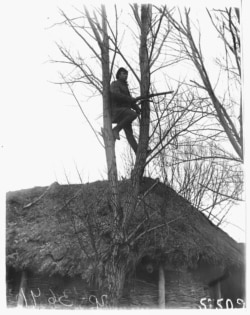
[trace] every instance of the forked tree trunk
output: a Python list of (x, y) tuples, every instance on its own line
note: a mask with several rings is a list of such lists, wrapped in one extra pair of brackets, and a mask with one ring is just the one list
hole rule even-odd
[[(131, 188), (132, 190), (129, 194), (129, 200), (125, 212), (125, 217), (121, 207), (118, 192), (118, 185), (114, 143), (111, 126), (110, 107), (109, 82), (110, 78), (109, 65), (109, 43), (107, 31), (107, 19), (104, 5), (102, 8), (102, 29), (103, 33), (102, 52), (103, 88), (103, 99), (104, 135), (108, 172), (108, 176), (111, 188), (111, 194), (112, 206), (114, 213), (113, 232), (112, 236), (114, 249), (111, 256), (106, 269), (106, 274), (108, 278), (109, 292), (108, 300), (110, 305), (117, 306), (119, 299), (122, 294), (126, 272), (126, 262), (120, 259), (119, 254), (119, 250), (123, 244), (124, 234), (122, 233), (126, 232), (130, 222), (131, 215), (134, 211), (139, 191), (140, 180), (143, 174), (146, 157), (146, 152), (148, 144), (149, 126), (149, 102), (145, 101), (143, 105), (142, 114), (142, 123), (140, 129), (140, 134), (139, 145), (135, 167), (132, 173), (132, 183)], [(141, 95), (147, 95), (149, 90), (150, 83), (149, 68), (147, 45), (147, 39), (151, 18), (151, 6), (147, 5), (141, 5), (141, 34), (140, 57), (141, 81)]]
[[(109, 41), (107, 29), (107, 19), (105, 7), (103, 4), (101, 8), (102, 23), (101, 38), (99, 33), (100, 29), (96, 27), (89, 15), (87, 9), (85, 9), (91, 27), (94, 35), (101, 49), (102, 75), (103, 93), (103, 135), (105, 146), (108, 174), (111, 191), (111, 206), (114, 214), (113, 218), (110, 222), (112, 233), (112, 242), (109, 247), (112, 248), (109, 259), (106, 263), (105, 272), (108, 284), (108, 305), (117, 307), (119, 299), (122, 295), (126, 272), (126, 268), (127, 262), (121, 258), (121, 249), (129, 227), (131, 216), (134, 211), (139, 191), (140, 180), (142, 176), (146, 159), (146, 152), (148, 143), (149, 125), (149, 104), (146, 100), (143, 105), (142, 116), (142, 124), (140, 128), (140, 132), (139, 147), (135, 167), (132, 173), (132, 180), (131, 191), (129, 191), (129, 199), (125, 210), (123, 210), (120, 204), (120, 199), (118, 191), (118, 185), (117, 170), (110, 111), (110, 80), (109, 57)], [(147, 96), (150, 84), (148, 55), (147, 48), (147, 39), (151, 18), (151, 6), (147, 5), (142, 5), (141, 10), (141, 36), (140, 57), (141, 79), (141, 94)]]

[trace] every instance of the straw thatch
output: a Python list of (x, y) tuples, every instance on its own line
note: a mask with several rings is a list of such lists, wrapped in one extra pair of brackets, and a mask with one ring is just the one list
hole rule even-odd
[[(112, 215), (109, 200), (108, 184), (105, 180), (81, 185), (61, 185), (55, 183), (48, 187), (39, 187), (7, 193), (7, 265), (13, 267), (17, 270), (28, 269), (39, 273), (68, 275), (69, 276), (79, 275), (84, 279), (90, 280), (96, 275), (101, 277), (102, 264), (107, 260), (110, 240)], [(244, 259), (236, 242), (228, 235), (208, 220), (205, 215), (197, 210), (186, 200), (169, 187), (152, 179), (145, 178), (142, 183), (140, 197), (137, 202), (138, 206), (132, 217), (127, 234), (130, 241), (130, 250), (128, 256), (124, 246), (124, 257), (133, 270), (142, 258), (146, 256), (155, 261), (161, 261), (167, 266), (174, 266), (195, 268), (202, 262), (219, 265), (223, 268), (230, 266), (240, 266), (244, 265)], [(122, 199), (122, 206), (126, 201), (129, 181), (125, 180), (119, 183)]]

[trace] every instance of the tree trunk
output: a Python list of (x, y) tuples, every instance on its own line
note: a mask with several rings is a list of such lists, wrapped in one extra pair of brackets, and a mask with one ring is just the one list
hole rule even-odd
[[(132, 184), (128, 193), (128, 199), (125, 210), (121, 209), (120, 198), (118, 190), (118, 182), (116, 161), (110, 109), (110, 80), (109, 57), (109, 39), (107, 29), (107, 19), (105, 7), (103, 4), (101, 8), (102, 24), (102, 29), (100, 33), (90, 17), (86, 9), (87, 16), (91, 27), (101, 50), (102, 73), (103, 101), (103, 130), (102, 130), (105, 146), (107, 167), (111, 193), (111, 205), (113, 212), (113, 218), (110, 222), (112, 234), (112, 241), (110, 245), (110, 259), (106, 262), (105, 271), (108, 287), (108, 304), (111, 306), (117, 306), (122, 293), (126, 274), (126, 268), (127, 262), (124, 258), (124, 250), (122, 254), (122, 250), (132, 215), (135, 209), (139, 192), (140, 180), (143, 174), (146, 157), (146, 152), (148, 144), (149, 126), (149, 102), (145, 100), (143, 104), (139, 143), (135, 167), (132, 173)], [(147, 37), (149, 30), (151, 18), (151, 5), (141, 5), (141, 36), (140, 57), (141, 79), (141, 94), (147, 96), (150, 84), (149, 67), (147, 45)], [(102, 39), (100, 37), (101, 33)]]
[(103, 95), (103, 135), (105, 146), (107, 167), (108, 175), (108, 179), (110, 184), (111, 194), (111, 206), (114, 214), (115, 220), (115, 226), (120, 225), (122, 217), (122, 210), (121, 210), (118, 192), (118, 187), (117, 168), (116, 161), (114, 144), (114, 140), (112, 132), (112, 126), (110, 108), (110, 80), (109, 57), (109, 41), (107, 29), (107, 19), (106, 10), (104, 5), (102, 5), (102, 25), (103, 41), (101, 46), (102, 62), (102, 73)]
[[(140, 63), (141, 80), (140, 89), (140, 95), (148, 95), (150, 87), (150, 71), (147, 45), (148, 39), (148, 35), (150, 28), (151, 23), (152, 7), (151, 5), (141, 5), (141, 36), (139, 57)], [(140, 182), (140, 178), (143, 176), (145, 161), (146, 163), (146, 152), (148, 147), (149, 135), (150, 114), (150, 110), (149, 101), (147, 100), (142, 102), (141, 120), (140, 127), (140, 133), (137, 157), (134, 170), (134, 176), (133, 180), (134, 184)]]
[[(136, 207), (137, 199), (139, 192), (140, 185), (144, 170), (146, 159), (146, 154), (148, 145), (149, 137), (149, 133), (150, 111), (149, 103), (147, 100), (142, 102), (142, 106), (140, 128), (140, 132), (138, 148), (135, 165), (131, 175), (131, 183), (130, 190), (128, 194), (128, 199), (126, 208), (124, 213), (123, 227), (129, 226), (132, 213), (134, 213)], [(150, 74), (148, 54), (147, 43), (150, 26), (151, 19), (152, 5), (141, 5), (141, 22), (140, 51), (139, 57), (141, 74), (140, 91), (141, 95), (145, 96), (149, 94), (150, 82)]]
[(164, 269), (162, 265), (160, 265), (159, 268), (159, 281), (158, 285), (159, 293), (159, 308), (161, 309), (165, 309), (165, 276)]
[(113, 219), (110, 223), (112, 226), (112, 237), (113, 251), (106, 267), (106, 273), (108, 285), (108, 306), (118, 306), (119, 298), (121, 297), (123, 290), (125, 275), (125, 270), (119, 261), (119, 249), (122, 244), (123, 238), (123, 234), (121, 224), (123, 216), (123, 212), (120, 203), (120, 199), (118, 189), (118, 184), (117, 169), (115, 151), (115, 144), (112, 131), (112, 127), (110, 107), (110, 80), (109, 57), (109, 41), (107, 29), (107, 17), (105, 7), (106, 6), (102, 5), (102, 25), (103, 41), (101, 46), (102, 60), (102, 69), (103, 99), (103, 136), (105, 145), (107, 168), (111, 194), (111, 205), (113, 212)]
[(126, 269), (124, 265), (127, 262), (122, 262), (122, 261), (113, 256), (111, 260), (106, 267), (106, 272), (109, 286), (108, 291), (108, 306), (114, 307), (118, 307), (120, 298), (122, 297), (125, 279), (126, 273)]

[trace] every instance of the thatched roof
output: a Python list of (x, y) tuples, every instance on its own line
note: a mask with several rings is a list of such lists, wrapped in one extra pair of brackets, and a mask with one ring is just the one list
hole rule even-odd
[[(104, 263), (108, 252), (110, 240), (110, 219), (112, 215), (108, 199), (108, 184), (105, 180), (81, 185), (61, 185), (55, 183), (48, 187), (39, 187), (7, 193), (7, 264), (17, 269), (27, 268), (39, 272), (52, 274), (57, 273), (64, 275), (80, 275), (87, 279), (93, 275), (93, 268), (102, 268), (100, 264)], [(194, 268), (202, 261), (222, 266), (240, 266), (244, 264), (244, 258), (236, 242), (227, 234), (208, 220), (206, 216), (193, 207), (189, 202), (177, 194), (173, 189), (146, 177), (143, 182), (138, 206), (132, 217), (128, 233), (134, 241), (130, 243), (130, 256), (126, 257), (126, 250), (124, 246), (124, 259), (138, 263), (142, 257), (146, 256), (156, 261), (163, 261), (167, 264), (186, 266)], [(123, 203), (125, 202), (128, 189), (129, 181), (125, 180), (119, 183)], [(91, 262), (96, 261), (95, 267)]]

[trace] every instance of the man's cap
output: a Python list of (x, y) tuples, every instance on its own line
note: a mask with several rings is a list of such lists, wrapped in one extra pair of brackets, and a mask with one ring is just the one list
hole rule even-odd
[(128, 72), (125, 68), (121, 67), (122, 68), (119, 68), (116, 74), (116, 79), (118, 79), (121, 72), (125, 72), (128, 73)]

